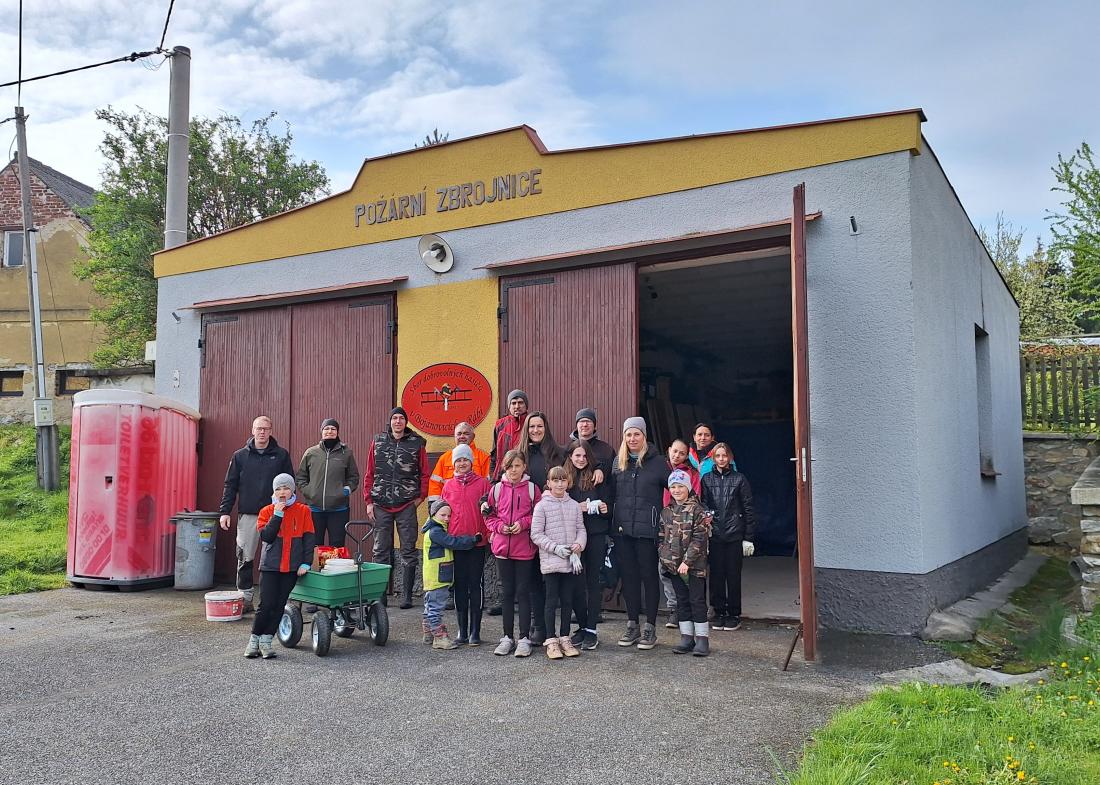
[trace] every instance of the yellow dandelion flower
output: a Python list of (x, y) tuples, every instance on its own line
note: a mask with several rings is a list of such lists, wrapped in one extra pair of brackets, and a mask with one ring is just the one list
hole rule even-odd
[(1012, 744), (1015, 740), (1014, 736), (1011, 736), (1011, 735), (1007, 737), (1007, 741)]
[(1025, 771), (1021, 770), (1017, 773), (1017, 779), (1021, 781), (1023, 781), (1026, 779), (1026, 775)]
[(1069, 667), (1067, 662), (1062, 662), (1060, 665), (1060, 667), (1064, 669)]

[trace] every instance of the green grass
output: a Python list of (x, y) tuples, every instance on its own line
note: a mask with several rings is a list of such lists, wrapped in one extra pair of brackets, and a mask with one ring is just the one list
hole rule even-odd
[(67, 537), (69, 430), (62, 427), (60, 436), (61, 472), (66, 487), (56, 492), (48, 493), (37, 488), (35, 461), (35, 432), (33, 427), (17, 425), (0, 426), (0, 596), (56, 588), (65, 585), (66, 541)]
[(943, 648), (974, 666), (992, 668), (1013, 674), (1030, 672), (1042, 667), (1062, 650), (1061, 625), (1067, 612), (1066, 599), (1073, 591), (1075, 584), (1062, 558), (1053, 557), (1043, 564), (1029, 583), (1012, 594), (1009, 606), (995, 613), (981, 623), (973, 641), (962, 643), (943, 643)]
[(1055, 674), (1049, 682), (1025, 688), (991, 689), (976, 687), (939, 687), (914, 684), (882, 690), (865, 703), (838, 714), (826, 728), (815, 736), (797, 773), (781, 775), (778, 781), (790, 785), (850, 785), (857, 782), (885, 785), (1002, 785), (1019, 782), (1046, 785), (1094, 785), (1100, 781), (1100, 669), (1094, 659), (1080, 653), (1055, 661)]

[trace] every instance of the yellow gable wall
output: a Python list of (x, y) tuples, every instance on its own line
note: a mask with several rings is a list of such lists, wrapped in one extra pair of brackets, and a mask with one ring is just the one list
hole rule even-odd
[[(477, 369), (487, 378), (494, 392), (489, 416), (477, 426), (475, 444), (488, 453), (492, 448), (492, 431), (498, 406), (498, 342), (496, 314), (499, 286), (495, 279), (481, 279), (463, 282), (397, 290), (397, 397), (399, 401), (405, 385), (414, 374), (427, 366), (443, 362), (462, 363)], [(423, 434), (428, 438), (428, 452), (443, 451), (454, 446), (453, 436), (442, 437)]]
[[(602, 148), (544, 152), (523, 127), (366, 161), (351, 189), (309, 206), (156, 254), (154, 268), (157, 277), (305, 254), (512, 220), (611, 203), (899, 151), (920, 151), (922, 113), (916, 111), (803, 125)], [(440, 212), (437, 189), (482, 181), (490, 189), (494, 177), (536, 170), (541, 193)], [(409, 217), (367, 225), (364, 214), (356, 227), (356, 206), (389, 204), (389, 200), (424, 193), (424, 214), (412, 217), (413, 209), (404, 210)]]

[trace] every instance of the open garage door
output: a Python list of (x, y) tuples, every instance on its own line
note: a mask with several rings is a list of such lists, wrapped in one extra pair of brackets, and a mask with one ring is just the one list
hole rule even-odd
[(626, 417), (637, 414), (638, 360), (637, 317), (637, 276), (634, 262), (501, 278), (500, 304), (500, 370), (499, 383), (501, 411), (506, 407), (505, 396), (515, 387), (527, 391), (532, 408), (546, 412), (555, 439), (564, 446), (574, 426), (574, 415), (580, 407), (593, 407), (598, 411), (598, 436), (617, 447), (621, 439), (621, 424)]

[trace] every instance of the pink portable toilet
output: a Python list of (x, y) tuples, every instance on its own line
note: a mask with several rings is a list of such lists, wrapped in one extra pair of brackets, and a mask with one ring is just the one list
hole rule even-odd
[(175, 559), (175, 531), (171, 516), (195, 508), (197, 477), (197, 445), (199, 413), (172, 400), (144, 393), (112, 388), (77, 392), (73, 402), (67, 569), (67, 579), (76, 586), (111, 585), (127, 588), (172, 584)]

